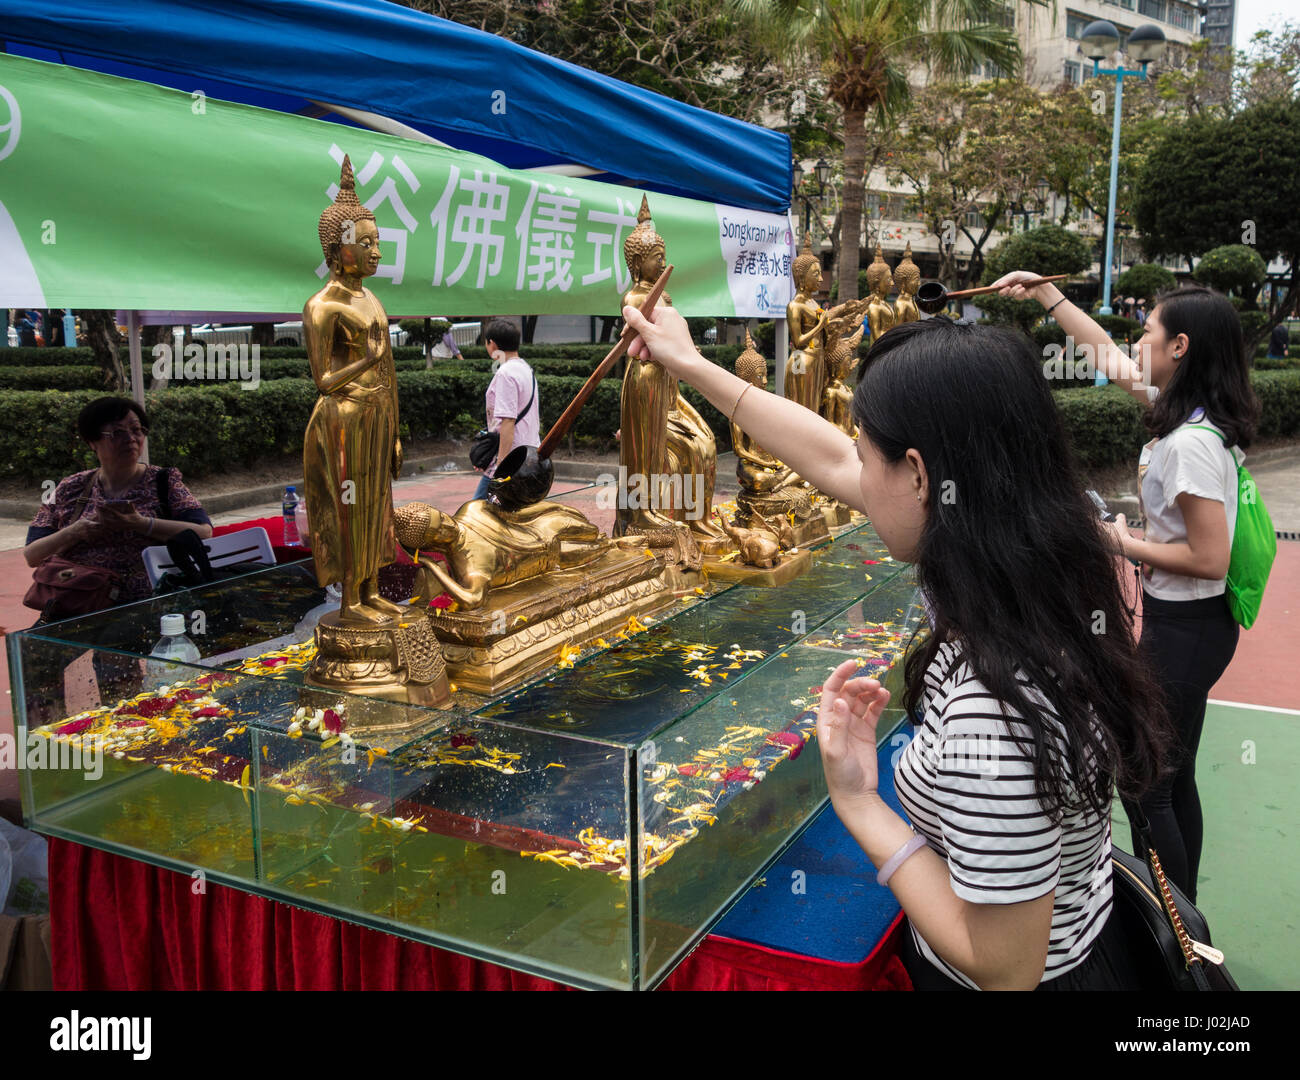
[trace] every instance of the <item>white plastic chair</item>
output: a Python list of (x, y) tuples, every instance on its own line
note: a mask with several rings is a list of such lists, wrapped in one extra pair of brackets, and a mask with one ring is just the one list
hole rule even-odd
[[(274, 566), (276, 561), (267, 530), (258, 526), (246, 529), (213, 537), (202, 541), (213, 570), (236, 563), (250, 562)], [(151, 587), (155, 587), (165, 574), (177, 569), (164, 544), (144, 548), (142, 555)]]

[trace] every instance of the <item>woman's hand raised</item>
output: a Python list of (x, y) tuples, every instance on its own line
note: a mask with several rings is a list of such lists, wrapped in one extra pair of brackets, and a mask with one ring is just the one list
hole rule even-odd
[(1015, 300), (1037, 299), (1045, 308), (1063, 295), (1055, 283), (1048, 283), (1027, 289), (1023, 283), (1040, 279), (1042, 275), (1027, 271), (1014, 271), (1000, 277), (993, 285), (999, 287), (998, 295)]
[(637, 333), (628, 350), (628, 355), (635, 358), (650, 359), (662, 365), (672, 376), (690, 383), (697, 365), (708, 363), (698, 352), (691, 338), (687, 322), (675, 309), (666, 305), (658, 305), (649, 321), (637, 310), (631, 307), (623, 307), (623, 319)]
[(856, 660), (847, 660), (837, 667), (824, 682), (817, 724), (817, 733), (830, 795), (838, 810), (843, 803), (876, 796), (878, 781), (876, 729), (880, 716), (890, 699), (890, 694), (877, 680), (863, 677), (851, 677), (858, 668)]

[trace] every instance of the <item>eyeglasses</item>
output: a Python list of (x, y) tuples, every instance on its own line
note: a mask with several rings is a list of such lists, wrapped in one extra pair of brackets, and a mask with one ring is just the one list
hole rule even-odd
[(134, 427), (106, 429), (99, 432), (100, 438), (113, 440), (119, 442), (124, 442), (147, 436), (149, 429), (139, 426)]

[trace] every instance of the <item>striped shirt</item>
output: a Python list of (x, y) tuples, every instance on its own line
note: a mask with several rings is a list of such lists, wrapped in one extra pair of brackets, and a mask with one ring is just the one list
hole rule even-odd
[[(1082, 963), (1106, 924), (1112, 901), (1110, 817), (1079, 808), (1064, 812), (1060, 826), (1051, 824), (1035, 794), (1033, 760), (1009, 735), (1032, 741), (1032, 732), (1008, 705), (1006, 715), (963, 658), (957, 643), (943, 642), (925, 675), (924, 717), (895, 768), (896, 792), (916, 831), (948, 862), (951, 887), (957, 896), (972, 903), (1010, 904), (1033, 900), (1055, 890), (1049, 945), (1043, 982), (1061, 975)], [(957, 982), (974, 989), (975, 982), (938, 957), (913, 927), (912, 932), (919, 953)], [(1031, 701), (1042, 704), (1044, 719), (1061, 728), (1051, 707), (1026, 679), (1017, 675)]]

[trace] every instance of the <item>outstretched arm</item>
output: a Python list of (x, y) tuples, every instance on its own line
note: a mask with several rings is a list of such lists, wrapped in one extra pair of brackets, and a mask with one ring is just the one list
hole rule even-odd
[[(628, 353), (646, 349), (675, 376), (695, 386), (725, 416), (731, 417), (757, 444), (826, 494), (865, 513), (860, 486), (862, 468), (853, 440), (836, 426), (800, 404), (761, 389), (703, 358), (693, 346), (686, 322), (674, 309), (655, 308), (653, 321), (647, 321), (637, 310), (624, 308), (624, 318), (639, 332)], [(745, 387), (749, 388), (732, 417), (732, 409)]]
[(1046, 308), (1051, 308), (1057, 322), (1076, 346), (1088, 345), (1096, 358), (1097, 370), (1132, 396), (1145, 407), (1152, 401), (1151, 388), (1142, 370), (1140, 357), (1127, 357), (1105, 331), (1093, 318), (1069, 301), (1055, 284), (1050, 283), (1027, 289), (1021, 283), (1039, 276), (1026, 271), (1015, 271), (1005, 275), (993, 284), (1001, 286), (999, 295), (1019, 300), (1036, 299)]

